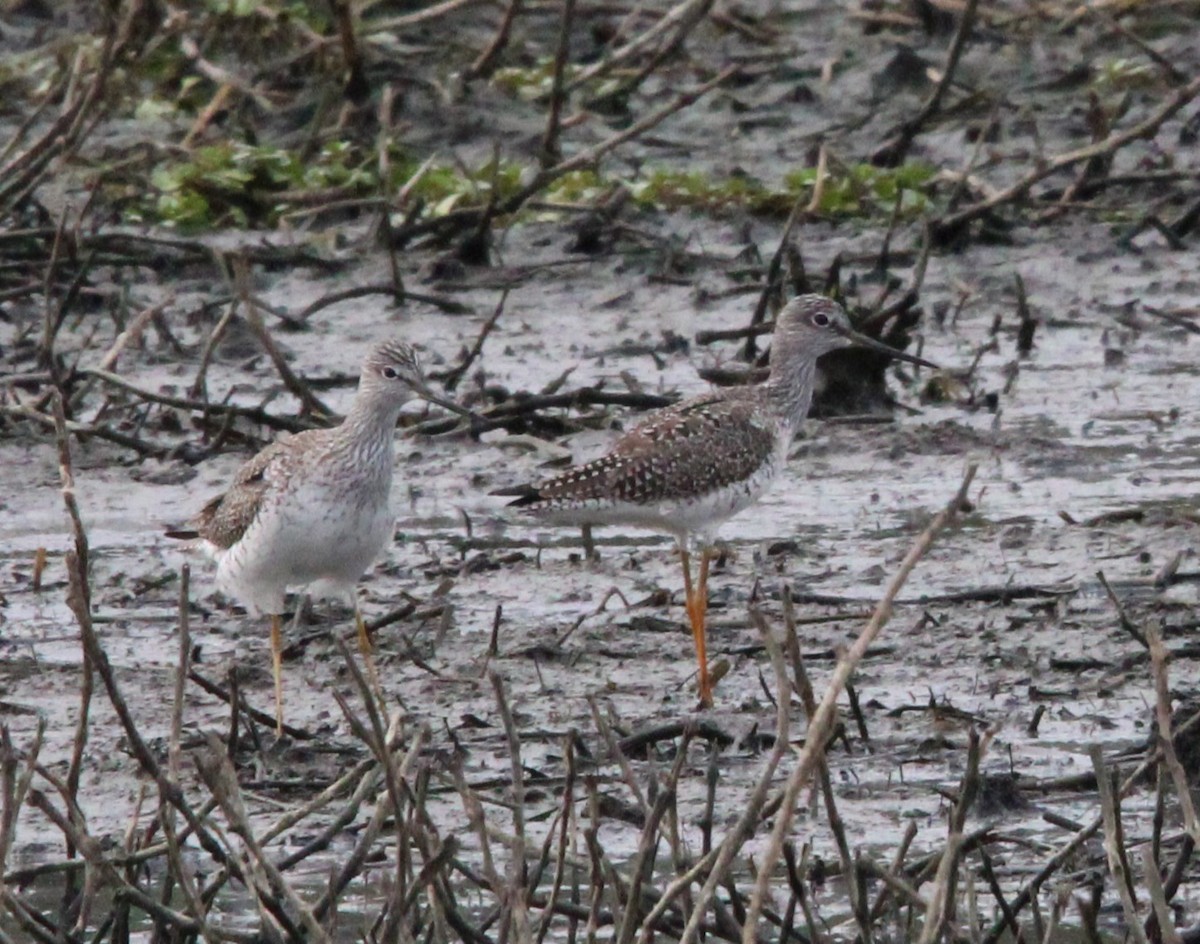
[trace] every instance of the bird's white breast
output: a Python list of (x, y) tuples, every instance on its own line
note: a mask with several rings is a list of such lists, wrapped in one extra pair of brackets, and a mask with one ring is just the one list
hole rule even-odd
[(227, 550), (216, 552), (218, 586), (251, 608), (266, 612), (281, 612), (287, 589), (319, 583), (321, 592), (347, 596), (363, 573), (383, 551), (394, 533), (394, 521), (388, 498), (390, 480), (374, 488), (347, 491), (318, 484), (300, 484), (267, 503), (239, 541)]

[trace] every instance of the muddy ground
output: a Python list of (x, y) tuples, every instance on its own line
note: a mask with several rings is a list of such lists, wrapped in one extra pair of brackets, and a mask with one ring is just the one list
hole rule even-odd
[[(488, 671), (503, 677), (520, 732), (527, 784), (561, 782), (564, 735), (577, 729), (605, 794), (631, 799), (596, 727), (593, 702), (621, 735), (700, 717), (725, 733), (713, 829), (720, 836), (742, 810), (775, 731), (774, 674), (747, 609), (754, 600), (781, 634), (781, 586), (795, 595), (803, 650), (818, 696), (838, 651), (855, 637), (914, 538), (954, 493), (969, 461), (979, 465), (962, 522), (939, 538), (904, 588), (889, 627), (853, 677), (865, 731), (846, 715), (847, 734), (828, 754), (837, 802), (852, 848), (884, 864), (914, 823), (913, 857), (942, 847), (972, 728), (990, 733), (982, 769), (999, 781), (1016, 774), (1016, 790), (974, 810), (968, 828), (993, 824), (1002, 886), (1014, 891), (1099, 808), (1093, 787), (1067, 778), (1091, 772), (1090, 747), (1140, 753), (1152, 729), (1155, 693), (1145, 649), (1125, 630), (1097, 575), (1101, 571), (1134, 621), (1162, 627), (1176, 700), (1197, 695), (1200, 490), (1198, 261), (1194, 234), (1178, 249), (1152, 231), (1122, 243), (1129, 226), (1087, 206), (1042, 219), (1014, 213), (1005, 239), (932, 252), (920, 291), (919, 350), (963, 382), (952, 385), (906, 366), (889, 373), (895, 410), (809, 421), (782, 483), (720, 532), (726, 551), (711, 580), (710, 653), (729, 664), (712, 710), (698, 713), (678, 559), (666, 537), (597, 529), (598, 560), (584, 559), (577, 532), (521, 519), (488, 492), (539, 476), (550, 459), (595, 457), (638, 413), (621, 409), (556, 412), (578, 430), (544, 445), (530, 435), (414, 432), (424, 407), (407, 410), (396, 469), (397, 540), (360, 584), (367, 621), (402, 612), (376, 633), (380, 684), (409, 731), (430, 725), (430, 757), (457, 755), (479, 789), (509, 771), (509, 753)], [(736, 365), (739, 342), (697, 344), (697, 333), (747, 324), (756, 299), (735, 278), (750, 242), (769, 258), (783, 232), (780, 218), (634, 211), (608, 250), (573, 254), (573, 220), (526, 221), (498, 232), (492, 267), (441, 270), (442, 248), (414, 246), (397, 256), (406, 284), (469, 305), (469, 315), (374, 295), (323, 308), (297, 329), (269, 324), (291, 365), (335, 411), (348, 405), (360, 357), (374, 340), (395, 336), (420, 343), (430, 369), (452, 367), (473, 344), (505, 289), (505, 310), (455, 396), (479, 407), (492, 390), (541, 391), (570, 369), (566, 385), (686, 396), (708, 389), (700, 369)], [(76, 494), (91, 547), (92, 618), (143, 736), (164, 745), (177, 660), (180, 568), (190, 562), (195, 671), (223, 686), (232, 665), (252, 706), (272, 711), (266, 626), (213, 592), (209, 565), (162, 535), (216, 493), (271, 430), (239, 422), (244, 435), (202, 462), (146, 460), (95, 438), (72, 442)], [(627, 158), (778, 177), (820, 138), (847, 156), (865, 154), (891, 117), (918, 107), (925, 87), (879, 93), (881, 67), (901, 40), (937, 64), (950, 37), (865, 33), (846, 10), (778, 13), (783, 62), (759, 81), (689, 108), (657, 132), (672, 146), (629, 145)], [(62, 772), (71, 754), (80, 699), (80, 631), (67, 603), (64, 555), (71, 543), (53, 438), (42, 429), (7, 421), (0, 434), (0, 717), (18, 746), (45, 720), (41, 763)], [(279, 743), (262, 727), (263, 749), (239, 767), (256, 822), (307, 799), (364, 756), (330, 692), (356, 697), (333, 634), (353, 639), (347, 611), (321, 602), (291, 628), (284, 677), (288, 723), (304, 734)], [(1053, 79), (1102, 55), (1111, 39), (1094, 23), (1066, 34), (985, 32), (964, 57), (964, 82), (980, 88), (1010, 87), (1011, 116), (978, 172), (997, 188), (1025, 173), (1034, 146), (1058, 154), (1082, 143), (1075, 86), (1034, 96)], [(196, 372), (196, 353), (228, 305), (201, 308), (222, 293), (208, 264), (198, 262), (171, 270), (115, 268), (104, 276), (127, 291), (133, 311), (161, 301), (173, 341), (153, 327), (113, 368), (144, 391), (184, 395)], [(78, 798), (92, 834), (122, 841), (145, 787), (108, 701), (94, 702)], [(332, 266), (257, 267), (252, 290), (277, 311), (294, 313), (336, 290), (388, 280), (388, 261), (360, 221), (319, 247)], [(887, 219), (804, 222), (795, 235), (809, 274), (824, 273), (840, 255), (851, 302), (867, 307), (883, 290), (875, 271)], [(299, 408), (247, 331), (220, 347), (207, 377), (208, 395), (294, 417)], [(1132, 171), (1166, 150), (1177, 168), (1200, 166), (1184, 127), (1197, 116), (1195, 103), (1116, 159)], [(701, 847), (709, 745), (694, 742), (678, 785), (684, 844)], [(60, 831), (27, 808), (8, 870), (61, 859)], [(184, 747), (229, 727), (229, 706), (193, 683), (185, 690)], [(69, 359), (97, 364), (116, 334), (109, 320), (69, 318), (58, 344)], [(942, 169), (960, 169), (968, 144), (961, 122), (948, 121), (918, 141), (918, 154)], [(16, 357), (41, 311), (16, 303), (0, 319), (4, 371), (31, 370)], [(206, 438), (187, 411), (159, 408), (140, 432), (153, 441), (200, 444)], [(1151, 835), (1155, 795), (1149, 784), (1133, 791), (1122, 807), (1127, 845), (1137, 850)], [(798, 815), (794, 839), (833, 864), (839, 857), (816, 799)], [(919, 218), (894, 233), (890, 274), (909, 284), (922, 235)], [(837, 882), (814, 891), (829, 934), (853, 935)], [(1200, 871), (1191, 865), (1174, 900), (1181, 929), (1200, 922)], [(639, 828), (606, 818), (601, 837), (615, 862), (635, 854)], [(221, 245), (305, 245), (313, 234), (225, 232)], [(1038, 323), (1030, 352), (1017, 353), (1016, 276)], [(1171, 33), (1154, 42), (1186, 74), (1200, 69), (1196, 48)], [(452, 831), (464, 813), (450, 788), (429, 798), (435, 821)], [(1154, 92), (1135, 89), (1128, 124), (1155, 106)], [(368, 918), (381, 891), (369, 880), (353, 906)], [(671, 763), (670, 754), (634, 762), (639, 777)], [(31, 585), (37, 548), (50, 554), (39, 590)], [(339, 846), (306, 865), (318, 884)], [(106, 407), (98, 392), (79, 413), (90, 422)], [(1042, 894), (1087, 883), (1060, 873)], [(763, 122), (748, 122), (734, 102), (750, 100)], [(554, 808), (558, 792), (550, 787), (529, 809)], [(804, 716), (796, 705), (791, 736), (799, 744)], [(1038, 141), (1020, 120), (1037, 112)], [(819, 77), (826, 60), (839, 63), (828, 83)], [(534, 841), (553, 823), (530, 822)], [(484, 131), (464, 148), (491, 146)], [(931, 384), (953, 395), (932, 403)]]

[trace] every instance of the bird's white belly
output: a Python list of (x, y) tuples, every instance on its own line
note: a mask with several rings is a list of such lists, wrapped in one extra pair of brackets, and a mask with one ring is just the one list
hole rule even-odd
[(218, 555), (217, 585), (252, 609), (268, 612), (281, 612), (287, 589), (319, 584), (313, 589), (328, 595), (349, 594), (360, 577), (384, 549), (394, 533), (394, 520), (387, 502), (332, 500), (328, 492), (300, 490), (290, 495), (288, 501), (264, 510), (236, 545)]
[(676, 521), (682, 530), (700, 535), (705, 538), (711, 538), (724, 521), (736, 515), (757, 501), (770, 486), (776, 477), (780, 464), (772, 460), (763, 465), (749, 478), (693, 498), (661, 503), (657, 508), (662, 519)]

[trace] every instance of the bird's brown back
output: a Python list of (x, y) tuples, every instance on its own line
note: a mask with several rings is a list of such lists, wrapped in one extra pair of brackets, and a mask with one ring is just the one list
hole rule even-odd
[(755, 396), (732, 396), (728, 392), (692, 399), (662, 410), (621, 438), (607, 455), (569, 470), (534, 487), (514, 504), (568, 504), (598, 500), (640, 504), (694, 498), (747, 480), (769, 460), (776, 441)]
[(290, 476), (299, 454), (311, 445), (309, 433), (322, 431), (310, 431), (271, 443), (241, 466), (226, 491), (210, 500), (189, 522), (195, 532), (167, 532), (171, 536), (196, 536), (209, 542), (221, 550), (227, 550), (240, 540), (260, 512), (266, 493), (272, 489), (279, 490)]

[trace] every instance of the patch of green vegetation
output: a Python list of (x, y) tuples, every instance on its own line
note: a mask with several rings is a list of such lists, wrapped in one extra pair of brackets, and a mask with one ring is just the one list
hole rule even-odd
[(543, 193), (542, 200), (551, 203), (560, 203), (589, 204), (600, 198), (610, 189), (611, 185), (605, 182), (598, 173), (592, 170), (579, 170), (564, 174), (551, 183)]
[[(422, 199), (428, 204), (426, 214), (437, 218), (463, 207), (484, 205), (490, 201), (494, 190), (499, 201), (515, 194), (520, 188), (524, 168), (517, 163), (499, 160), (488, 162), (475, 171), (460, 165), (435, 165), (411, 188), (413, 195)], [(420, 164), (410, 159), (398, 161), (392, 183), (394, 190), (406, 185)]]
[[(635, 199), (643, 206), (664, 209), (690, 208), (716, 212), (736, 208), (763, 215), (782, 215), (788, 213), (798, 198), (813, 192), (817, 182), (817, 169), (797, 170), (787, 175), (782, 189), (773, 189), (745, 174), (717, 180), (697, 172), (653, 171), (642, 179), (629, 185)], [(862, 217), (890, 214), (899, 195), (901, 215), (914, 215), (928, 208), (929, 199), (924, 190), (936, 172), (930, 165), (912, 163), (896, 168), (880, 168), (866, 163), (827, 173), (816, 210), (820, 214), (835, 217)]]
[[(150, 174), (154, 191), (128, 208), (125, 216), (136, 223), (151, 220), (186, 229), (226, 226), (244, 227), (271, 226), (294, 204), (287, 197), (336, 189), (342, 198), (371, 196), (381, 192), (375, 157), (362, 157), (351, 144), (339, 141), (326, 144), (317, 155), (307, 156), (283, 149), (232, 142), (198, 148), (185, 162), (159, 164)], [(490, 161), (475, 169), (460, 165), (437, 165), (427, 169), (410, 189), (411, 196), (426, 203), (425, 215), (441, 217), (460, 207), (486, 205), (494, 196), (501, 201), (519, 191), (525, 168), (514, 162)], [(421, 163), (400, 153), (393, 155), (391, 192), (409, 184)]]
[(1097, 66), (1092, 82), (1093, 88), (1100, 92), (1145, 89), (1157, 86), (1161, 80), (1160, 72), (1153, 64), (1145, 61), (1121, 58), (1107, 61)]
[(237, 17), (247, 17), (257, 13), (259, 8), (262, 4), (257, 0), (206, 0), (205, 5), (210, 12)]
[[(718, 212), (733, 208), (743, 208), (756, 212), (774, 212), (770, 205), (772, 194), (761, 182), (748, 176), (740, 175), (721, 180), (696, 171), (652, 170), (639, 180), (627, 184), (636, 202), (643, 206), (658, 209), (692, 209)], [(787, 196), (780, 194), (781, 198), (787, 203)]]
[(265, 22), (273, 23), (291, 18), (303, 21), (313, 28), (322, 27), (328, 23), (328, 15), (321, 3), (306, 2), (305, 0), (227, 0), (204, 0), (203, 5), (208, 12), (221, 16), (226, 16), (238, 19), (260, 18)]
[(354, 160), (351, 147), (338, 141), (327, 145), (312, 159), (302, 159), (298, 154), (274, 148), (229, 142), (197, 149), (188, 162), (160, 165), (151, 173), (151, 183), (157, 192), (128, 213), (135, 219), (157, 218), (161, 222), (186, 228), (222, 225), (248, 226), (274, 223), (281, 208), (273, 195), (289, 190), (314, 191), (338, 186), (354, 193), (369, 193), (373, 175)]
[[(554, 58), (547, 58), (530, 67), (505, 67), (496, 70), (491, 79), (494, 86), (511, 95), (527, 101), (536, 100), (550, 95), (553, 89)], [(581, 71), (581, 67), (569, 64), (565, 66), (564, 79), (568, 82)]]
[[(127, 212), (132, 219), (157, 221), (184, 228), (274, 225), (296, 195), (337, 189), (342, 197), (369, 196), (381, 193), (376, 160), (344, 142), (333, 142), (311, 157), (276, 148), (230, 142), (198, 149), (184, 162), (159, 165), (150, 176), (155, 190)], [(604, 176), (593, 170), (573, 171), (554, 180), (539, 197), (543, 205), (532, 218), (554, 218), (553, 204), (590, 204), (614, 186), (625, 186), (638, 207), (655, 210), (687, 209), (717, 214), (735, 210), (769, 216), (785, 216), (798, 199), (812, 196), (817, 176), (815, 168), (789, 173), (782, 187), (771, 187), (746, 174), (719, 179), (698, 171), (650, 169), (631, 179)], [(421, 162), (397, 149), (392, 156), (388, 193), (407, 187), (411, 199), (422, 201), (424, 217), (439, 218), (457, 210), (505, 200), (517, 193), (534, 168), (497, 158), (476, 167), (444, 162), (425, 169), (414, 182)], [(898, 200), (902, 215), (913, 216), (929, 207), (928, 185), (935, 172), (931, 166), (913, 163), (896, 168), (879, 168), (861, 163), (827, 173), (816, 209), (820, 214), (839, 218), (890, 216)]]
[[(884, 168), (865, 163), (856, 164), (827, 173), (818, 207), (819, 213), (837, 217), (854, 217), (891, 214), (899, 197), (901, 216), (917, 215), (928, 208), (929, 202), (926, 190), (937, 171), (932, 166), (917, 161), (892, 168)], [(817, 169), (811, 168), (790, 173), (785, 178), (785, 185), (792, 196), (812, 191), (817, 182)]]

